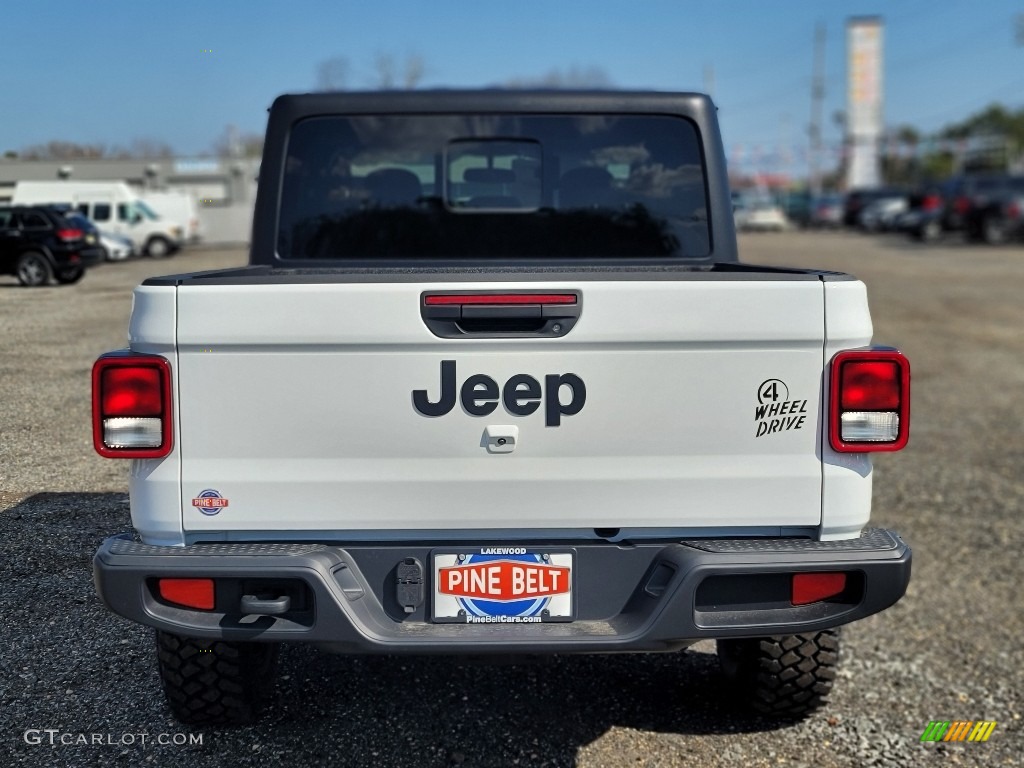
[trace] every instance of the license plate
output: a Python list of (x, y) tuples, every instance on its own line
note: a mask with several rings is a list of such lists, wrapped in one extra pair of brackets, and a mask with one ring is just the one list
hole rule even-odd
[(573, 552), (524, 547), (484, 547), (458, 552), (435, 553), (433, 557), (433, 592), (432, 617), (435, 622), (478, 624), (518, 624), (572, 621), (574, 615), (573, 574)]

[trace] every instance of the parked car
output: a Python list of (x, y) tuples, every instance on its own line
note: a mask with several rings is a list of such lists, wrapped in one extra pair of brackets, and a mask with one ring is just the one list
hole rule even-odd
[(984, 182), (977, 185), (964, 214), (966, 233), (970, 239), (982, 241), (989, 244), (1001, 244), (1007, 240), (1008, 234), (1007, 208), (1024, 194), (1024, 176), (1000, 175), (986, 178)]
[(100, 231), (100, 242), (105, 252), (107, 261), (118, 261), (127, 259), (135, 255), (135, 248), (133, 243), (129, 238), (112, 233)]
[(801, 229), (810, 226), (813, 202), (810, 191), (805, 190), (795, 190), (782, 193), (778, 199), (788, 223)]
[(1024, 194), (1020, 194), (1011, 198), (1006, 204), (1004, 208), (1006, 225), (1006, 234), (1007, 240), (1024, 241)]
[(841, 196), (836, 194), (819, 196), (812, 202), (810, 217), (810, 226), (818, 228), (835, 228), (842, 225), (843, 217), (843, 200)]
[(982, 209), (972, 212), (977, 218), (974, 238), (991, 245), (997, 245), (1024, 239), (1024, 183), (1020, 183), (1018, 191), (1011, 189), (1008, 193), (986, 204)]
[(737, 230), (744, 231), (781, 231), (788, 229), (791, 225), (782, 208), (769, 196), (757, 194), (742, 194), (733, 198), (734, 214), (734, 223)]
[(859, 214), (858, 223), (861, 229), (869, 232), (890, 231), (896, 228), (897, 217), (908, 210), (908, 203), (906, 194), (901, 194), (878, 198), (864, 207)]
[(938, 239), (942, 233), (941, 218), (945, 204), (939, 186), (925, 186), (908, 195), (908, 209), (898, 216), (896, 222), (896, 229), (900, 232), (907, 234), (915, 239), (929, 242)]
[(88, 217), (74, 209), (69, 204), (52, 204), (45, 207), (63, 215), (73, 225), (83, 230), (86, 242), (92, 245), (99, 245), (106, 261), (113, 261), (122, 260), (134, 255), (134, 245), (129, 238), (108, 232), (102, 232)]
[(99, 245), (87, 243), (85, 231), (71, 222), (60, 213), (44, 206), (1, 206), (0, 211), (0, 273), (14, 275), (24, 286), (40, 286), (49, 284), (53, 279), (62, 284), (76, 283), (82, 277), (87, 268), (103, 260), (103, 253)]
[(981, 239), (975, 209), (986, 206), (992, 197), (1000, 195), (1005, 186), (1005, 180), (1010, 177), (1003, 173), (976, 173), (951, 177), (941, 185), (941, 195), (943, 199), (943, 208), (940, 220), (942, 232), (962, 232), (972, 239)]
[(857, 226), (861, 223), (859, 218), (862, 211), (871, 203), (884, 198), (890, 198), (905, 195), (905, 191), (901, 189), (892, 187), (872, 187), (870, 188), (856, 188), (849, 191), (844, 200), (843, 225), (848, 226)]

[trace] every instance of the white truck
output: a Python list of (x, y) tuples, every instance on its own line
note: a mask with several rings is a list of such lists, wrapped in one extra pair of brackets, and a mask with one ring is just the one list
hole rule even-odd
[(129, 348), (101, 356), (93, 370), (94, 442), (100, 455), (130, 459), (131, 516), (136, 533), (104, 541), (94, 560), (97, 589), (111, 611), (156, 629), (159, 666), (171, 711), (185, 723), (247, 722), (265, 699), (278, 645), (307, 642), (335, 652), (396, 654), (673, 652), (714, 637), (726, 674), (754, 707), (791, 718), (821, 706), (835, 678), (840, 625), (888, 608), (905, 594), (912, 552), (895, 532), (869, 527), (873, 452), (902, 449), (909, 434), (910, 365), (896, 349), (874, 346), (864, 284), (845, 274), (740, 264), (715, 108), (705, 95), (668, 93), (441, 91), (281, 96), (271, 108), (248, 267), (149, 279), (135, 290)]
[(102, 232), (128, 238), (132, 243), (135, 251), (156, 258), (168, 256), (180, 249), (185, 239), (185, 231), (182, 225), (163, 219), (145, 204), (127, 183), (118, 181), (66, 181), (23, 181), (16, 184), (12, 199), (13, 204), (31, 205), (48, 204), (67, 205), (91, 219)]
[(193, 195), (185, 192), (171, 191), (147, 191), (144, 194), (143, 200), (146, 206), (157, 214), (160, 219), (171, 223), (183, 232), (183, 239), (188, 243), (198, 243), (202, 238), (202, 228), (196, 201)]

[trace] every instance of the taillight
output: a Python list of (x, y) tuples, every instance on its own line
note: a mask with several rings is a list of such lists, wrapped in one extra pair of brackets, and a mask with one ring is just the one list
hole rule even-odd
[(549, 304), (570, 305), (578, 303), (576, 294), (511, 293), (507, 294), (495, 293), (493, 294), (433, 294), (424, 296), (424, 305), (429, 306), (452, 305), (506, 305)]
[(83, 236), (83, 231), (79, 229), (66, 228), (62, 229), (57, 229), (56, 234), (57, 238), (64, 242), (69, 242), (81, 240)]
[(93, 395), (93, 427), (94, 447), (101, 456), (116, 458), (160, 458), (170, 454), (172, 443), (171, 393), (170, 365), (164, 358), (154, 355), (116, 353), (102, 357), (94, 363), (92, 375)]
[(1012, 201), (1007, 207), (1006, 216), (1011, 219), (1016, 219), (1020, 218), (1022, 214), (1022, 210), (1021, 205), (1016, 201)]
[(970, 201), (968, 197), (960, 196), (954, 202), (954, 208), (957, 213), (962, 215), (967, 213), (970, 207)]
[(922, 202), (922, 210), (929, 212), (934, 211), (940, 208), (942, 203), (941, 197), (934, 195), (927, 195)]
[(888, 349), (842, 351), (832, 359), (831, 371), (830, 427), (829, 432), (831, 447), (838, 452), (866, 452), (899, 450), (906, 446), (909, 436), (910, 394), (910, 362), (898, 351)]

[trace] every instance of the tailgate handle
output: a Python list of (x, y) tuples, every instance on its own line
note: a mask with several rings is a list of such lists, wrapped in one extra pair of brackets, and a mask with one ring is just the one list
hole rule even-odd
[(571, 330), (581, 314), (581, 292), (577, 290), (565, 291), (472, 291), (433, 293), (424, 293), (421, 297), (421, 316), (430, 331), (441, 338), (485, 338), (562, 337)]

